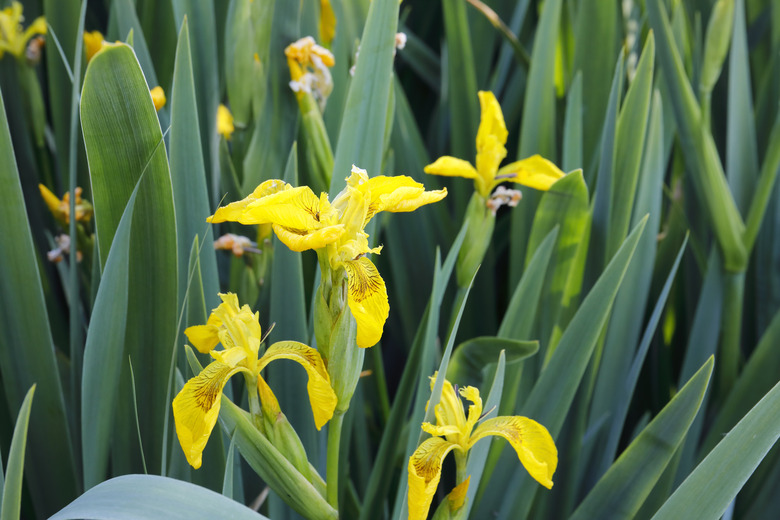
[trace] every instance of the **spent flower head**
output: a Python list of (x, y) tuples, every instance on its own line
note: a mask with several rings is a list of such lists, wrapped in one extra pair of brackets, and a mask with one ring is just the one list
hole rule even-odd
[(327, 100), (333, 88), (333, 81), (329, 68), (335, 64), (334, 56), (330, 51), (316, 43), (313, 37), (307, 36), (289, 45), (285, 49), (291, 80), (289, 84), (298, 97), (308, 94), (312, 95), (323, 111)]

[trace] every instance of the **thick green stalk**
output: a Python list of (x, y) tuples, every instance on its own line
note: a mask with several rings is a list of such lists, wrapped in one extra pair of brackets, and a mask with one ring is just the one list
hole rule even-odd
[(719, 389), (719, 394), (722, 400), (726, 397), (736, 381), (739, 372), (740, 354), (740, 337), (741, 333), (745, 278), (745, 273), (728, 273), (724, 274), (724, 301), (722, 331), (720, 350)]
[(326, 497), (328, 502), (334, 509), (338, 511), (339, 484), (339, 467), (340, 445), (344, 414), (336, 412), (329, 423), (327, 449), (326, 483), (327, 487)]

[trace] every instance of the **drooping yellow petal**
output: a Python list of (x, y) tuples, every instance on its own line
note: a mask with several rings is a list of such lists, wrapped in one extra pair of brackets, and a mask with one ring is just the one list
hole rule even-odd
[(311, 249), (319, 249), (339, 239), (344, 233), (344, 225), (340, 224), (324, 227), (311, 232), (301, 232), (283, 227), (277, 224), (273, 224), (273, 229), (280, 241), (288, 247), (291, 251), (299, 252)]
[(549, 189), (556, 181), (566, 174), (553, 163), (537, 154), (528, 158), (508, 164), (500, 169), (497, 176), (496, 183), (509, 181), (524, 185), (538, 190), (545, 191)]
[(448, 453), (458, 446), (439, 437), (431, 437), (423, 442), (415, 451), (410, 458), (408, 465), (408, 500), (409, 520), (425, 520), (433, 497), (441, 477), (442, 462)]
[(229, 109), (224, 104), (220, 104), (217, 113), (217, 130), (218, 134), (222, 135), (226, 140), (230, 140), (235, 129), (234, 124), (234, 119)]
[[(200, 352), (206, 354), (215, 348), (219, 342), (219, 326), (212, 323), (208, 323), (205, 325), (198, 325), (189, 327), (184, 331), (190, 343)], [(212, 316), (209, 318), (209, 322), (216, 318)]]
[(245, 369), (232, 367), (215, 361), (210, 364), (198, 375), (190, 379), (174, 399), (172, 404), (177, 436), (188, 462), (197, 470), (202, 464), (202, 453), (219, 415), (222, 391), (229, 378), (237, 372)]
[(369, 198), (369, 202), (365, 223), (367, 224), (374, 215), (382, 211), (395, 212), (411, 212), (424, 205), (439, 201), (447, 195), (446, 189), (434, 191), (425, 191), (424, 185), (407, 176), (401, 175), (397, 176), (376, 176), (356, 187)]
[(502, 437), (508, 440), (517, 453), (520, 461), (532, 477), (548, 489), (553, 486), (552, 478), (558, 463), (557, 449), (551, 436), (545, 427), (533, 420), (523, 417), (512, 417), (502, 416), (486, 420), (478, 426), (471, 437), (469, 444), (469, 449), (479, 440), (487, 436), (493, 435)]
[(102, 33), (98, 31), (93, 31), (89, 32), (84, 32), (83, 39), (84, 37), (84, 46), (87, 62), (89, 62), (94, 56), (94, 55), (102, 49), (104, 44), (104, 37)]
[(267, 364), (276, 359), (288, 359), (298, 362), (306, 370), (308, 377), (307, 389), (314, 417), (315, 425), (318, 430), (331, 419), (337, 403), (337, 398), (330, 384), (330, 378), (324, 363), (319, 353), (314, 349), (302, 343), (291, 341), (283, 341), (272, 344), (257, 364), (257, 372), (261, 371)]
[(357, 343), (359, 347), (366, 348), (375, 345), (381, 338), (385, 322), (389, 314), (389, 305), (385, 283), (375, 266), (368, 258), (362, 257), (357, 260), (344, 262), (348, 278), (349, 291), (348, 304), (357, 324)]
[(150, 94), (152, 98), (154, 106), (156, 111), (158, 111), (165, 106), (167, 99), (164, 91), (162, 87), (156, 86), (150, 90)]
[(207, 222), (218, 223), (229, 221), (238, 222), (247, 206), (252, 203), (258, 200), (281, 191), (292, 189), (292, 186), (278, 179), (272, 179), (262, 183), (246, 198), (229, 204), (218, 209), (213, 216), (206, 218)]
[(449, 156), (442, 156), (433, 163), (424, 168), (425, 173), (444, 176), (454, 176), (474, 179), (478, 178), (479, 174), (472, 164), (464, 160)]

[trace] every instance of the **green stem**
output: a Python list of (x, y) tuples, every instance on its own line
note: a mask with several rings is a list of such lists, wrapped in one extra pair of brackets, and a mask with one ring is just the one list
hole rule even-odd
[(258, 394), (257, 385), (257, 380), (244, 373), (247, 389), (249, 406), (254, 425), (262, 432), (264, 431), (262, 417), (262, 411)]
[(326, 487), (327, 485), (326, 497), (328, 502), (334, 509), (338, 511), (339, 486), (339, 464), (341, 435), (344, 417), (344, 413), (335, 413), (329, 424), (327, 448)]
[(745, 273), (725, 273), (724, 278), (725, 285), (724, 290), (724, 301), (722, 331), (720, 350), (719, 387), (719, 394), (721, 399), (725, 399), (737, 379), (741, 355), (740, 346), (742, 319), (742, 311), (744, 295)]
[(456, 467), (456, 485), (458, 485), (465, 481), (468, 476), (467, 473), (467, 457), (465, 452), (462, 452), (458, 449), (454, 450), (455, 455)]

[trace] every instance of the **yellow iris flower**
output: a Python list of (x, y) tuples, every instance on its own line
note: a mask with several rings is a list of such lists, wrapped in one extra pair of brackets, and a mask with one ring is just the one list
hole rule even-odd
[(246, 198), (218, 209), (208, 221), (214, 223), (233, 221), (248, 225), (271, 224), (279, 240), (293, 251), (316, 250), (323, 256), (332, 271), (344, 270), (348, 279), (348, 304), (357, 324), (357, 345), (366, 349), (379, 341), (389, 310), (386, 286), (376, 267), (365, 255), (380, 252), (382, 247), (370, 248), (364, 229), (374, 215), (382, 211), (397, 212), (413, 211), (421, 206), (441, 200), (447, 195), (446, 190), (426, 191), (423, 185), (406, 176), (380, 176), (369, 178), (365, 170), (353, 166), (347, 185), (331, 203), (326, 192), (317, 197), (308, 186), (294, 187), (280, 180), (270, 180), (263, 183)]
[[(465, 468), (467, 452), (481, 439), (493, 435), (505, 438), (515, 450), (521, 462), (533, 478), (548, 489), (553, 486), (552, 477), (557, 466), (557, 450), (551, 436), (545, 427), (528, 418), (516, 416), (505, 416), (488, 419), (477, 425), (482, 417), (482, 402), (478, 389), (470, 386), (459, 389), (460, 396), (471, 402), (466, 418), (463, 405), (452, 384), (445, 379), (442, 389), (440, 403), (435, 407), (436, 425), (424, 422), (421, 429), (434, 436), (422, 442), (410, 458), (408, 466), (409, 483), (408, 502), (410, 520), (425, 520), (440, 479), (443, 460), (449, 452), (454, 450), (459, 462), (458, 466)], [(457, 510), (465, 496), (468, 479), (464, 476), (458, 487), (454, 497), (450, 495)]]
[(0, 11), (0, 57), (1, 59), (6, 51), (20, 59), (24, 55), (27, 43), (32, 37), (38, 34), (46, 34), (47, 30), (46, 20), (43, 16), (36, 18), (33, 22), (27, 29), (23, 30), (21, 23), (24, 19), (22, 14), (23, 10), (22, 4), (15, 1), (7, 8)]
[[(173, 409), (177, 435), (188, 462), (196, 469), (201, 466), (203, 451), (219, 415), (222, 391), (229, 378), (239, 372), (244, 373), (247, 381), (256, 384), (261, 397), (268, 408), (278, 408), (278, 403), (260, 373), (267, 364), (277, 359), (289, 359), (300, 363), (308, 374), (308, 391), (316, 426), (319, 430), (332, 417), (337, 399), (330, 385), (330, 379), (322, 359), (316, 350), (301, 343), (290, 341), (278, 342), (270, 346), (262, 356), (257, 358), (262, 338), (258, 312), (253, 314), (248, 305), (239, 308), (238, 298), (234, 293), (220, 294), (222, 302), (211, 314), (206, 324), (187, 328), (185, 332), (192, 345), (202, 353), (208, 353), (215, 359), (196, 376), (188, 381), (173, 401)], [(218, 351), (214, 349), (220, 341), (225, 349)], [(250, 389), (250, 396), (256, 390)]]
[(84, 46), (87, 62), (89, 62), (95, 54), (101, 50), (107, 42), (105, 42), (103, 34), (99, 31), (95, 30), (90, 32), (85, 31), (83, 35), (84, 41)]
[(167, 99), (164, 91), (161, 86), (156, 86), (150, 90), (150, 94), (152, 98), (154, 106), (156, 111), (158, 111), (166, 105)]
[(335, 36), (337, 22), (333, 8), (331, 4), (330, 0), (320, 0), (320, 9), (319, 28), (320, 38), (324, 45), (330, 46)]
[[(43, 184), (39, 184), (39, 188), (41, 195), (50, 211), (57, 221), (65, 225), (69, 224), (70, 208), (70, 192), (66, 192), (61, 200)], [(91, 204), (81, 197), (82, 191), (82, 187), (76, 187), (75, 192), (75, 200), (76, 222), (85, 222), (90, 220), (93, 213), (93, 208)]]
[(505, 145), (508, 134), (501, 108), (493, 93), (488, 91), (482, 91), (478, 93), (481, 109), (481, 119), (476, 140), (476, 168), (468, 161), (448, 156), (441, 157), (424, 169), (425, 173), (446, 176), (455, 176), (474, 179), (476, 191), (486, 200), (494, 188), (503, 182), (509, 181), (544, 191), (549, 189), (555, 181), (564, 176), (564, 172), (549, 160), (537, 155), (499, 167), (507, 152)]

